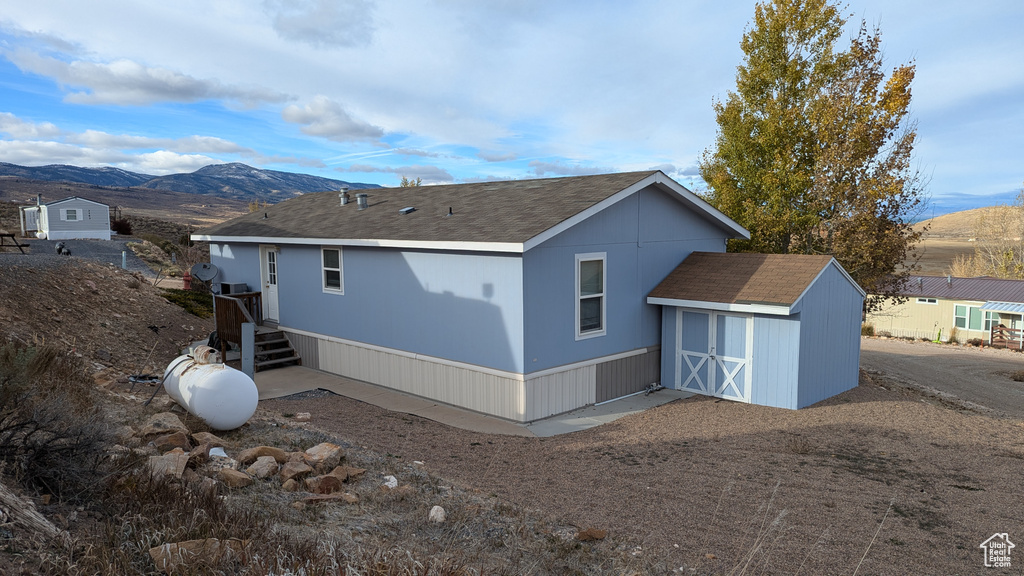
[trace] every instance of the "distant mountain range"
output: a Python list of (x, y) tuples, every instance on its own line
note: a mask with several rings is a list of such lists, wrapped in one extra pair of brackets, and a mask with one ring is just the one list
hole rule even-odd
[(96, 168), (86, 168), (68, 165), (53, 165), (30, 167), (0, 162), (0, 176), (8, 176), (42, 181), (79, 183), (105, 187), (138, 187), (212, 196), (220, 198), (248, 201), (254, 200), (275, 203), (305, 193), (338, 190), (343, 186), (353, 189), (380, 188), (376, 184), (355, 183), (303, 174), (254, 168), (243, 163), (213, 164), (193, 172), (159, 176), (137, 173), (110, 167)]

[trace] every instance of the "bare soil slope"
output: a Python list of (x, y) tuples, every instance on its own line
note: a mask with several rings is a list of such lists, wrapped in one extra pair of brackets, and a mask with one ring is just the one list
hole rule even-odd
[(134, 373), (151, 372), (162, 373), (164, 367), (179, 354), (183, 346), (207, 336), (213, 329), (213, 320), (199, 318), (166, 301), (159, 290), (137, 276), (112, 266), (102, 265), (73, 256), (63, 257), (48, 253), (23, 254), (0, 251), (0, 324), (3, 328), (3, 337), (29, 343), (52, 343), (73, 350), (93, 364), (101, 379), (112, 379)]
[(317, 426), (397, 459), (424, 461), (427, 469), (521, 506), (537, 509), (570, 525), (603, 527), (641, 554), (665, 560), (668, 565), (694, 567), (699, 574), (737, 573), (749, 562), (747, 574), (850, 574), (867, 553), (859, 574), (961, 574), (982, 572), (980, 543), (995, 532), (1024, 533), (1024, 502), (1018, 497), (1019, 478), (1024, 472), (1024, 429), (1020, 421), (992, 418), (890, 381), (865, 375), (856, 389), (808, 409), (789, 411), (699, 397), (672, 403), (589, 430), (547, 439), (492, 436), (462, 431), (408, 415), (393, 413), (341, 397), (264, 402), (264, 407), (284, 412), (311, 411)]

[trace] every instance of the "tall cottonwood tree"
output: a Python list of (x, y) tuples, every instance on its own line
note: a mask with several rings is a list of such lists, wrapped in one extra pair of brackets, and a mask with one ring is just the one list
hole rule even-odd
[(781, 253), (832, 254), (861, 286), (873, 294), (894, 295), (907, 281), (910, 271), (904, 264), (921, 234), (910, 225), (925, 205), (924, 182), (911, 165), (917, 125), (907, 117), (915, 68), (913, 64), (898, 65), (885, 77), (880, 32), (863, 24), (845, 52), (837, 49), (847, 21), (840, 13), (840, 7), (826, 0), (772, 0), (756, 4), (754, 20), (740, 41), (745, 57), (737, 72), (736, 90), (714, 104), (719, 130), (715, 145), (704, 153), (699, 168), (708, 187), (707, 200), (752, 232), (750, 241), (733, 241), (730, 250)]

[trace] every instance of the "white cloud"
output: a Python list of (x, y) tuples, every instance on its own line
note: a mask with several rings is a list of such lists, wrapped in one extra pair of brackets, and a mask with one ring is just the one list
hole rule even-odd
[(124, 166), (118, 166), (129, 170), (158, 175), (187, 172), (192, 172), (210, 164), (218, 164), (222, 162), (210, 157), (197, 154), (180, 154), (164, 150), (141, 154), (132, 157), (130, 164), (133, 168), (128, 168)]
[(95, 130), (87, 130), (81, 133), (69, 135), (64, 139), (68, 142), (96, 147), (124, 149), (139, 149), (162, 148), (177, 152), (233, 153), (247, 155), (257, 155), (254, 150), (220, 138), (204, 136), (191, 136), (177, 139), (148, 137), (128, 135), (117, 135)]
[(442, 157), (446, 157), (448, 156), (440, 153), (408, 148), (396, 148), (390, 151), (394, 154), (405, 156), (413, 156), (437, 158)]
[(238, 102), (246, 106), (253, 106), (263, 103), (281, 103), (291, 99), (286, 94), (261, 88), (241, 88), (225, 85), (215, 80), (202, 80), (164, 68), (148, 67), (123, 58), (110, 63), (98, 63), (79, 60), (67, 62), (21, 49), (4, 53), (6, 57), (21, 70), (49, 77), (66, 87), (86, 88), (82, 91), (73, 91), (66, 96), (66, 101), (79, 104), (145, 105), (164, 101), (183, 102), (193, 102), (211, 99), (220, 99)]
[(324, 96), (318, 95), (305, 105), (288, 105), (282, 112), (282, 117), (285, 121), (302, 125), (302, 132), (312, 136), (316, 136), (339, 142), (377, 141), (385, 134), (381, 128), (353, 119), (349, 113), (339, 104)]
[(537, 176), (544, 176), (548, 174), (573, 176), (599, 174), (617, 172), (614, 168), (609, 167), (570, 165), (560, 161), (550, 162), (534, 160), (529, 162), (529, 166)]
[(429, 165), (412, 165), (393, 167), (383, 167), (360, 164), (353, 164), (345, 168), (335, 168), (336, 171), (341, 172), (384, 173), (394, 174), (412, 179), (421, 178), (424, 182), (429, 184), (438, 183), (449, 183), (454, 181), (454, 177), (445, 169)]
[(105, 149), (97, 149), (50, 141), (34, 141), (0, 140), (0, 156), (7, 162), (23, 165), (71, 164), (81, 166), (113, 166), (127, 170), (149, 174), (160, 175), (182, 172), (191, 172), (203, 166), (221, 162), (213, 158), (196, 154), (183, 155), (167, 151), (160, 151), (142, 154), (129, 154), (115, 150)]
[(265, 0), (264, 6), (271, 15), (274, 30), (283, 38), (291, 41), (307, 43), (315, 47), (344, 47), (363, 46), (370, 43), (375, 27), (373, 20), (373, 4), (365, 0)]
[(58, 137), (62, 132), (53, 124), (48, 122), (38, 123), (33, 123), (24, 121), (9, 113), (0, 113), (0, 132), (5, 133), (16, 139), (26, 139), (33, 140)]
[(514, 152), (506, 152), (502, 153), (498, 152), (480, 151), (477, 154), (478, 157), (488, 162), (499, 162), (516, 160), (517, 156)]

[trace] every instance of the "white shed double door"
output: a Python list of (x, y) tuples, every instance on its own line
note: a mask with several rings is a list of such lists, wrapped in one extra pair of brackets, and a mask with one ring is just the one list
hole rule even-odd
[(744, 402), (751, 402), (751, 365), (753, 342), (753, 316), (711, 311), (701, 311), (678, 308), (676, 322), (675, 389)]

